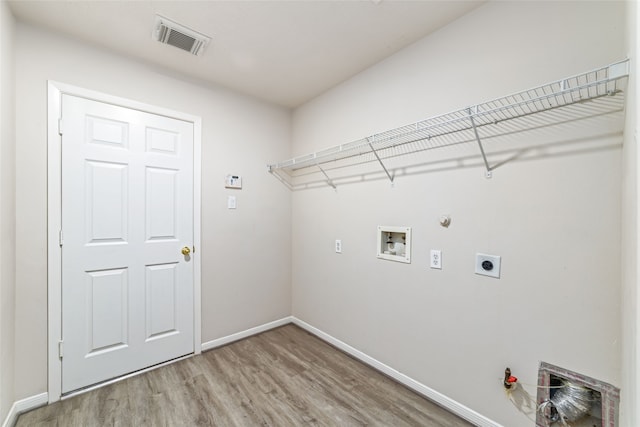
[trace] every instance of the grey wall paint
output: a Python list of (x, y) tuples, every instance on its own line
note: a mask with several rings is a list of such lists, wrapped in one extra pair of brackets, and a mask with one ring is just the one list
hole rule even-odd
[(14, 32), (15, 22), (5, 1), (1, 1), (0, 7), (0, 118), (0, 264), (0, 420), (4, 420), (14, 400), (13, 386), (14, 358), (13, 346), (14, 336), (15, 255), (14, 251), (15, 245), (15, 107), (14, 40)]
[[(203, 116), (203, 341), (209, 341), (290, 314), (290, 262), (293, 258), (293, 314), (491, 418), (510, 426), (527, 421), (502, 394), (498, 377), (507, 364), (525, 381), (534, 383), (538, 360), (556, 363), (620, 385), (620, 227), (613, 218), (620, 218), (622, 199), (630, 222), (638, 199), (629, 200), (630, 176), (623, 200), (620, 187), (621, 139), (617, 134), (586, 141), (592, 130), (546, 135), (550, 143), (576, 139), (566, 152), (533, 150), (521, 161), (513, 161), (496, 170), (493, 180), (485, 181), (480, 167), (450, 168), (399, 179), (394, 190), (382, 180), (338, 188), (295, 193), (292, 219), (289, 192), (263, 171), (265, 163), (290, 157), (289, 113), (220, 88), (202, 87), (150, 67), (50, 33), (19, 25), (15, 43), (18, 49), (16, 186), (3, 179), (2, 194), (17, 194), (17, 205), (3, 203), (3, 209), (18, 213), (16, 247), (18, 256), (15, 312), (5, 304), (14, 298), (13, 278), (2, 280), (0, 311), (3, 343), (16, 332), (15, 395), (9, 379), (14, 370), (13, 354), (2, 351), (0, 420), (13, 400), (46, 391), (46, 79), (51, 79)], [(508, 3), (491, 3), (295, 111), (294, 119), (294, 154), (301, 154), (576, 73), (623, 57), (624, 3)], [(414, 225), (414, 262), (410, 266), (374, 260), (375, 225)], [(473, 276), (469, 266), (474, 251), (496, 252), (504, 256), (503, 278), (498, 281)], [(238, 211), (227, 211), (222, 179), (225, 173), (242, 173), (246, 189), (238, 193)], [(3, 44), (12, 37), (10, 13), (2, 2), (2, 67), (12, 58)], [(3, 137), (14, 121), (3, 107), (1, 162), (13, 156), (14, 145)], [(444, 269), (440, 272), (427, 269), (428, 249), (443, 249)], [(531, 258), (546, 252), (553, 260), (544, 272), (531, 267)], [(631, 262), (625, 272), (625, 296), (636, 294)], [(3, 105), (15, 104), (4, 85), (14, 86), (3, 68)], [(447, 231), (436, 224), (439, 214), (452, 214), (453, 225)], [(477, 151), (466, 148), (459, 153), (437, 154), (437, 159), (449, 160), (457, 155), (477, 156)], [(342, 238), (345, 252), (338, 257), (332, 252), (334, 239)], [(541, 142), (525, 136), (517, 141), (518, 147), (532, 147)], [(2, 248), (2, 276), (14, 259)], [(627, 160), (629, 136), (624, 151), (627, 168), (635, 172), (636, 162)], [(636, 304), (629, 304), (625, 319), (636, 318)], [(637, 240), (631, 236), (624, 247), (635, 247)], [(606, 133), (606, 124), (598, 123), (599, 133)], [(3, 228), (14, 220), (1, 217)], [(575, 333), (563, 334), (565, 325)], [(625, 366), (635, 366), (629, 356)]]
[[(155, 68), (115, 55), (61, 36), (20, 24), (17, 28), (17, 139), (16, 158), (17, 224), (16, 347), (16, 397), (22, 398), (46, 391), (47, 317), (46, 230), (47, 137), (46, 133), (47, 79), (53, 80), (188, 113), (202, 117), (202, 248), (197, 248), (202, 254), (202, 338), (204, 342), (288, 316), (290, 311), (290, 193), (266, 171), (266, 164), (274, 159), (288, 156), (290, 151), (290, 112), (221, 88), (205, 87), (186, 82)], [(237, 196), (238, 209), (226, 210), (226, 197), (229, 191), (224, 188), (224, 178), (227, 173), (242, 174), (244, 189), (232, 192)]]
[[(396, 178), (394, 189), (383, 179), (293, 193), (293, 315), (503, 425), (524, 425), (533, 410), (526, 416), (505, 397), (499, 377), (508, 365), (524, 383), (535, 384), (539, 361), (546, 361), (620, 385), (621, 205), (621, 168), (622, 136), (607, 118), (588, 126), (582, 123), (485, 142), (488, 152), (507, 151), (491, 158), (509, 160), (486, 181), (476, 145), (470, 144), (428, 153), (421, 161), (442, 161), (423, 168), (423, 173)], [(300, 155), (585, 71), (624, 58), (624, 4), (613, 2), (493, 2), (482, 7), (294, 111), (293, 154)], [(377, 225), (413, 226), (413, 259), (410, 265), (375, 259), (375, 234)], [(502, 256), (502, 277), (498, 280), (474, 275), (474, 253), (483, 252)], [(443, 270), (431, 270), (428, 264), (429, 249), (442, 249)], [(440, 214), (451, 214), (452, 223), (448, 230), (437, 224)], [(333, 240), (342, 238), (343, 254), (333, 252)], [(458, 164), (455, 159), (469, 156), (476, 160)], [(535, 400), (535, 387), (524, 388)]]
[(638, 22), (640, 18), (640, 9), (637, 2), (626, 2), (626, 20), (627, 24), (626, 45), (627, 56), (631, 59), (632, 67), (629, 84), (629, 95), (626, 110), (625, 137), (623, 155), (623, 191), (622, 276), (622, 328), (623, 336), (622, 359), (622, 380), (621, 425), (632, 426), (640, 424), (638, 411), (640, 407), (640, 373), (638, 369), (638, 340), (640, 332), (638, 325), (640, 324), (638, 299), (640, 295), (638, 291), (638, 211), (638, 192), (640, 188), (638, 184), (638, 157), (640, 153), (637, 148), (638, 138), (638, 109), (637, 102), (640, 90), (637, 81), (637, 73), (640, 63), (638, 41)]

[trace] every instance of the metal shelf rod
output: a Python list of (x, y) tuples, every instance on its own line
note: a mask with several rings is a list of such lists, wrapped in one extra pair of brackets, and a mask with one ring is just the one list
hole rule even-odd
[(319, 165), (321, 164), (315, 164), (326, 178), (328, 186), (329, 184), (332, 188), (336, 189), (337, 188), (323, 168)]
[(486, 168), (486, 177), (489, 178), (491, 177), (491, 169), (488, 162), (485, 152), (483, 148), (482, 143), (477, 130), (476, 124), (475, 124), (471, 108), (468, 109), (469, 114), (469, 118), (473, 129), (476, 140), (479, 146), (480, 151)]
[(393, 178), (385, 166), (377, 152), (373, 146), (371, 142), (369, 142), (369, 146), (371, 150), (380, 164), (392, 184), (393, 182)]

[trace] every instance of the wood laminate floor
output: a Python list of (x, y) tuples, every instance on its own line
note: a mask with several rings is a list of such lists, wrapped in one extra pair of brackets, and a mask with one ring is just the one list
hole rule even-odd
[(276, 426), (429, 426), (466, 427), (470, 424), (378, 372), (345, 354), (294, 325), (287, 325), (207, 352), (23, 414), (18, 419), (17, 426)]

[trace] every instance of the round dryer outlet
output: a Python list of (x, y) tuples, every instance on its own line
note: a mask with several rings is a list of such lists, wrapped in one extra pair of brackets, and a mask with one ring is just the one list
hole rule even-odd
[(475, 272), (476, 274), (483, 275), (496, 278), (500, 278), (501, 257), (500, 256), (477, 253), (476, 255)]

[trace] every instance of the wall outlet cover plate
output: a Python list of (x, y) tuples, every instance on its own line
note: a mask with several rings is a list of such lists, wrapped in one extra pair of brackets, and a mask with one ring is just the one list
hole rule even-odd
[(501, 258), (500, 256), (478, 253), (476, 255), (475, 269), (475, 273), (479, 275), (483, 275), (496, 278), (500, 278), (501, 262)]
[(442, 258), (441, 251), (439, 250), (431, 250), (430, 253), (430, 268), (435, 269), (442, 269)]

